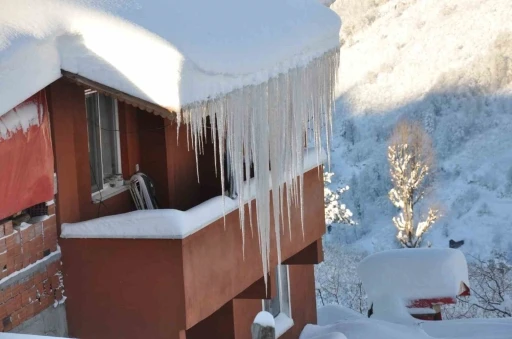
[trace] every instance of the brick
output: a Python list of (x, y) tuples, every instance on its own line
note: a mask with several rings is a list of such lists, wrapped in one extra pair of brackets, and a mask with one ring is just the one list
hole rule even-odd
[(7, 263), (9, 257), (7, 253), (0, 253), (0, 271), (2, 271), (4, 267)]
[(0, 225), (3, 226), (3, 232), (5, 236), (9, 235), (13, 233), (13, 225), (11, 220), (8, 221), (0, 222)]
[(14, 284), (16, 285), (11, 286), (11, 291), (12, 297), (10, 298), (13, 298), (19, 295), (20, 297), (25, 288), (25, 284), (21, 283)]
[(54, 275), (51, 277), (51, 281), (52, 289), (54, 289), (54, 290), (59, 288), (60, 286), (60, 280), (58, 275)]
[(6, 240), (5, 237), (1, 238), (0, 239), (0, 253), (8, 251), (7, 250)]
[(23, 307), (37, 300), (37, 290), (35, 286), (32, 286), (32, 287), (22, 292), (22, 305)]
[(35, 238), (35, 231), (34, 224), (30, 225), (20, 228), (21, 234), (21, 238), (23, 243), (30, 241)]
[(23, 254), (22, 256), (21, 254), (14, 257), (14, 270), (17, 271), (21, 270), (23, 267)]
[(21, 294), (19, 294), (12, 297), (12, 298), (5, 302), (7, 314), (10, 315), (17, 311), (18, 310), (22, 307), (21, 298)]
[(17, 255), (21, 254), (21, 247), (20, 234), (16, 231), (15, 230), (12, 234), (6, 237), (5, 238), (8, 256), (13, 257)]
[(34, 224), (34, 228), (35, 236), (36, 238), (42, 235), (43, 233), (43, 226), (42, 222), (39, 222)]
[(23, 266), (24, 268), (30, 265), (31, 261), (31, 258), (29, 254), (24, 254), (23, 259)]
[(44, 282), (46, 279), (47, 281), (47, 274), (46, 270), (43, 271), (38, 273), (34, 275), (34, 279), (33, 280), (34, 284), (38, 284)]
[(1, 303), (0, 306), (0, 319), (5, 318), (3, 317), (7, 316), (7, 311), (5, 303)]
[(45, 220), (42, 222), (43, 226), (43, 231), (54, 230), (56, 233), (57, 228), (55, 215), (54, 215), (49, 218)]
[(58, 260), (47, 265), (46, 269), (48, 278), (50, 278), (56, 274), (60, 269), (60, 263)]
[(8, 257), (5, 265), (1, 267), (2, 271), (7, 275), (9, 275), (15, 272), (14, 257)]
[(47, 206), (48, 208), (48, 215), (51, 216), (56, 214), (56, 206), (54, 202), (53, 204), (51, 204)]

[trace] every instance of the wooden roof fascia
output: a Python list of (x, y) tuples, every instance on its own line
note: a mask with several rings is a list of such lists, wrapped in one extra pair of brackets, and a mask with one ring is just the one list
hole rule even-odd
[(81, 86), (91, 88), (106, 95), (113, 97), (119, 101), (124, 102), (138, 108), (170, 120), (175, 120), (178, 114), (174, 111), (147, 101), (102, 84), (84, 77), (80, 75), (63, 70), (61, 70), (62, 76)]

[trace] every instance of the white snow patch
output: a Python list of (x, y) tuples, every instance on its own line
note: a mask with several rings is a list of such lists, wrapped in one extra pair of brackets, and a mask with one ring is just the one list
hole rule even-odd
[(385, 251), (371, 255), (363, 260), (358, 267), (358, 273), (370, 300), (375, 302), (383, 298), (387, 299), (398, 298), (405, 302), (418, 299), (452, 297), (459, 295), (461, 291), (461, 282), (469, 286), (467, 264), (464, 255), (461, 251), (453, 249), (444, 249), (423, 248), (419, 249), (402, 249)]
[(264, 327), (271, 327), (275, 328), (275, 320), (272, 314), (268, 312), (264, 311), (260, 311), (256, 316), (253, 322), (253, 323), (258, 324)]
[(342, 320), (330, 325), (322, 326), (307, 324), (298, 339), (310, 339), (327, 338), (334, 333), (343, 333), (348, 339), (367, 339), (371, 338), (386, 339), (422, 339), (445, 338), (470, 339), (510, 339), (512, 331), (512, 319), (472, 319), (440, 321), (428, 321), (418, 324), (406, 325), (396, 324), (371, 318), (364, 318), (357, 320)]
[(37, 104), (31, 103), (27, 103), (22, 105), (21, 105), (3, 115), (0, 114), (0, 140), (9, 138), (18, 131), (22, 130), (25, 134), (31, 126), (38, 126), (40, 123), (39, 108)]
[(44, 2), (28, 0), (7, 0), (2, 2), (0, 17), (0, 88), (5, 89), (0, 96), (0, 115), (4, 113), (58, 78), (61, 68), (164, 107), (178, 111), (184, 105), (225, 94), (241, 87), (262, 83), (272, 77), (296, 67), (302, 66), (338, 45), (339, 17), (315, 0), (251, 1), (224, 0), (214, 1), (150, 0), (146, 1), (50, 0)]
[(275, 330), (276, 338), (278, 338), (282, 335), (292, 327), (294, 326), (294, 321), (289, 316), (284, 313), (280, 312), (275, 319)]
[(318, 308), (317, 313), (317, 324), (322, 326), (332, 324), (342, 320), (354, 320), (358, 319), (363, 318), (363, 315), (349, 308), (339, 305), (327, 305), (322, 307)]
[[(150, 239), (182, 239), (196, 232), (240, 207), (238, 201), (227, 197), (217, 196), (186, 211), (168, 209), (152, 210), (142, 210), (94, 219), (76, 223), (66, 223), (62, 225), (61, 238), (127, 238)], [(310, 148), (304, 151), (304, 170), (308, 171), (317, 167), (317, 161), (323, 163), (326, 159), (326, 153), (322, 149), (320, 153), (320, 158), (317, 158), (316, 152)], [(255, 181), (252, 179), (244, 185), (244, 201), (249, 201), (255, 197), (256, 193)]]

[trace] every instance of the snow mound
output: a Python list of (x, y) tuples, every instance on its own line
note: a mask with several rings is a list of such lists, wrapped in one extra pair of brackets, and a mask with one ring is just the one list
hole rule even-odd
[(328, 326), (306, 325), (301, 334), (299, 339), (337, 338), (333, 333), (342, 333), (345, 335), (339, 338), (358, 339), (422, 339), (445, 338), (470, 339), (510, 339), (512, 331), (512, 319), (474, 319), (422, 322), (421, 324), (405, 325), (396, 324), (370, 318), (365, 318), (358, 320), (344, 320)]
[(298, 339), (306, 339), (321, 338), (332, 333), (343, 333), (349, 339), (402, 339), (430, 339), (431, 337), (418, 327), (395, 324), (384, 321), (365, 318), (367, 319), (341, 321), (334, 324), (325, 326), (311, 325), (307, 324)]
[(317, 313), (317, 324), (322, 326), (325, 325), (329, 325), (337, 322), (343, 320), (353, 320), (363, 318), (363, 315), (349, 308), (338, 305), (328, 305), (318, 308)]
[(253, 322), (253, 323), (258, 324), (264, 327), (271, 327), (275, 328), (275, 321), (273, 315), (268, 312), (264, 311), (260, 311), (256, 316)]
[(214, 1), (154, 0), (143, 1), (89, 0), (3, 0), (0, 15), (0, 89), (0, 116), (42, 88), (59, 78), (61, 69), (78, 74), (118, 90), (178, 112), (181, 107), (198, 101), (214, 98), (245, 86), (258, 84), (293, 68), (303, 66), (339, 44), (338, 33), (341, 21), (336, 14), (315, 0), (251, 1), (227, 0)]
[(455, 297), (463, 292), (461, 284), (465, 283), (469, 287), (467, 263), (464, 255), (461, 251), (453, 249), (440, 249), (423, 248), (419, 249), (402, 249), (385, 251), (368, 256), (359, 264), (358, 273), (370, 300), (374, 301), (384, 298), (396, 298), (405, 302), (417, 299)]

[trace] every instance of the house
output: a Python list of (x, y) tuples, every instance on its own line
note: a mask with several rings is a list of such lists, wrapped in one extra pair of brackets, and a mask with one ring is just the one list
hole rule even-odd
[(469, 296), (468, 270), (467, 263), (464, 255), (460, 250), (435, 248), (413, 248), (407, 249), (389, 250), (371, 255), (363, 260), (358, 267), (358, 272), (368, 296), (371, 307), (371, 317), (390, 319), (410, 320), (411, 316), (418, 319), (427, 320), (442, 320), (441, 306), (447, 304), (454, 304), (459, 296)]
[[(5, 249), (0, 258), (4, 268), (0, 282), (0, 330), (89, 338), (249, 338), (251, 321), (262, 308), (275, 315), (277, 334), (283, 338), (297, 338), (305, 324), (317, 321), (313, 265), (322, 260), (321, 238), (325, 231), (321, 166), (327, 155), (320, 149), (322, 124), (330, 125), (339, 53), (339, 17), (315, 1), (147, 1), (141, 3), (9, 0), (0, 14), (0, 245)], [(137, 211), (131, 195), (130, 177), (141, 171), (152, 180), (159, 209)], [(306, 135), (311, 125), (315, 148), (306, 148)]]

